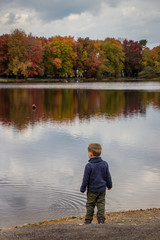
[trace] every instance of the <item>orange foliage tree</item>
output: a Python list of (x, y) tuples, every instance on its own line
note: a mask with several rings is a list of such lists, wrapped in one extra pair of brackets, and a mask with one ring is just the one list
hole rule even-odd
[(22, 31), (17, 29), (15, 30), (14, 30), (10, 36), (10, 37), (8, 45), (8, 54), (9, 58), (8, 73), (10, 73), (14, 75), (18, 78), (18, 76), (22, 76), (27, 77), (28, 75), (28, 73), (27, 68), (31, 66), (31, 63), (28, 61), (27, 56), (27, 37), (24, 31)]
[(6, 74), (6, 70), (8, 69), (9, 60), (8, 55), (8, 47), (9, 35), (7, 34), (0, 36), (0, 75), (2, 75)]

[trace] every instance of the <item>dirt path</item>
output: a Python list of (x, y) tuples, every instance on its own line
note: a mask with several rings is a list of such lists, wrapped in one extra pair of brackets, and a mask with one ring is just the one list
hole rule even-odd
[(30, 224), (32, 225), (18, 227), (14, 229), (9, 229), (1, 230), (0, 235), (0, 240), (50, 240), (52, 239), (57, 240), (61, 239), (68, 240), (85, 240), (96, 239), (105, 240), (115, 239), (130, 240), (135, 239), (160, 240), (160, 209), (151, 209), (153, 210), (137, 211), (118, 212), (110, 213), (106, 214), (106, 223), (102, 225), (98, 225), (95, 217), (91, 225), (83, 225), (84, 218), (66, 218), (58, 220), (46, 221), (42, 223)]

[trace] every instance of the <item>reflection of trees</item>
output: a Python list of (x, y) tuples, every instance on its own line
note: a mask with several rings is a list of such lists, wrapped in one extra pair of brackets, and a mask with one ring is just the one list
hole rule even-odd
[(125, 106), (123, 112), (125, 116), (130, 115), (139, 114), (137, 113), (145, 114), (146, 110), (146, 104), (144, 100), (145, 99), (143, 95), (144, 94), (137, 91), (127, 91), (123, 94), (125, 94)]
[[(24, 129), (29, 123), (33, 124), (38, 121), (48, 121), (66, 122), (73, 121), (77, 115), (81, 120), (88, 119), (94, 116), (104, 116), (107, 118), (115, 118), (122, 115), (124, 117), (136, 114), (145, 114), (147, 105), (151, 105), (157, 108), (160, 108), (160, 93), (158, 92), (132, 91), (114, 90), (96, 90), (52, 89), (20, 89), (17, 88), (13, 89), (0, 89), (0, 121), (4, 124), (11, 124), (15, 126), (18, 130)], [(37, 106), (36, 111), (32, 111), (32, 104), (35, 104)]]

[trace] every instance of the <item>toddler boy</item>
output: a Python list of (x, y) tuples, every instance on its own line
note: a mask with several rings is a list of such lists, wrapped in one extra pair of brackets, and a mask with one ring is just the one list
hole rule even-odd
[(110, 191), (112, 187), (112, 182), (111, 175), (109, 171), (109, 167), (107, 162), (105, 161), (100, 157), (102, 149), (100, 144), (96, 143), (93, 143), (88, 146), (88, 152), (89, 160), (85, 167), (85, 169), (82, 184), (80, 190), (83, 194), (85, 191), (87, 186), (87, 197), (86, 210), (87, 210), (84, 223), (87, 224), (91, 223), (93, 218), (94, 210), (95, 206), (97, 206), (97, 219), (99, 224), (105, 222), (105, 201), (106, 189), (107, 187)]

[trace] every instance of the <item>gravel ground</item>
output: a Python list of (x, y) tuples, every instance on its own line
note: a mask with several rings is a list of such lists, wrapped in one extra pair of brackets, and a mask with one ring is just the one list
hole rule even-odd
[(12, 229), (4, 229), (0, 231), (0, 240), (61, 240), (88, 240), (92, 239), (93, 240), (97, 239), (104, 240), (115, 240), (119, 239), (126, 240), (139, 239), (156, 240), (160, 240), (160, 209), (151, 209), (153, 210), (139, 211), (118, 212), (110, 213), (106, 214), (106, 223), (98, 225), (95, 218), (93, 223), (89, 225), (83, 225), (84, 218), (76, 218), (62, 219), (57, 221), (53, 220), (48, 222), (47, 220), (42, 223), (38, 223), (23, 227), (19, 227)]
[(94, 224), (88, 225), (84, 225), (80, 226), (75, 224), (60, 224), (41, 226), (32, 227), (16, 229), (1, 232), (0, 237), (1, 240), (58, 240), (62, 239), (65, 240), (91, 240), (89, 239), (96, 240), (98, 239), (103, 240), (110, 240), (114, 239), (115, 240), (119, 239), (128, 240), (137, 239), (160, 240), (160, 221), (159, 223), (148, 225), (135, 226), (131, 226), (123, 225), (124, 226), (106, 224), (102, 225)]

